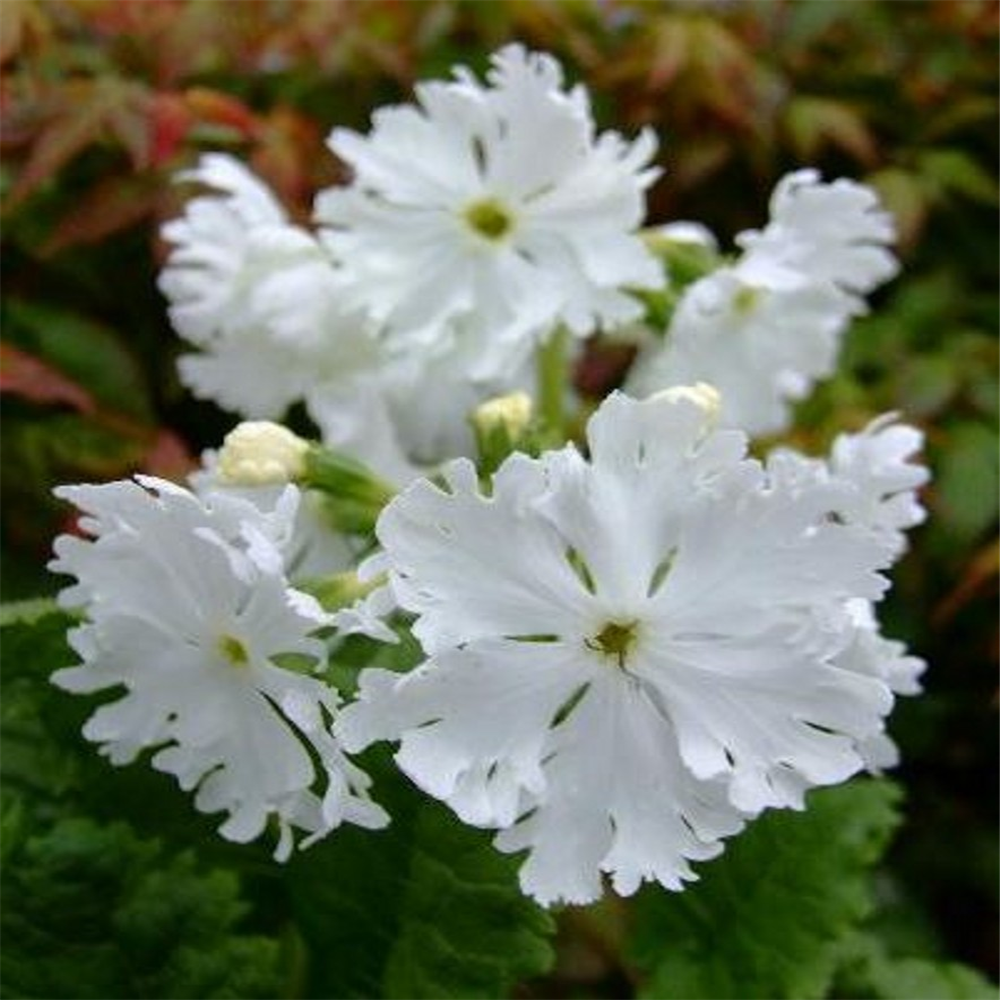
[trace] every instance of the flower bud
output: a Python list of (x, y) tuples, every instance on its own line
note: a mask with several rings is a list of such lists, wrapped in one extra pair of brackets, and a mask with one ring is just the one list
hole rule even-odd
[(306, 454), (310, 447), (309, 443), (281, 425), (268, 421), (248, 421), (241, 423), (225, 437), (218, 459), (218, 477), (223, 484), (237, 486), (252, 486), (282, 484), (298, 479), (304, 472)]
[(684, 400), (695, 404), (704, 413), (706, 429), (712, 429), (717, 425), (721, 407), (721, 396), (714, 386), (704, 382), (699, 382), (694, 385), (684, 385), (671, 387), (655, 393), (652, 398), (667, 401), (671, 403)]
[(495, 471), (507, 456), (516, 450), (532, 450), (526, 447), (532, 423), (533, 405), (531, 397), (520, 391), (490, 399), (477, 407), (473, 412), (470, 419), (474, 430), (483, 473)]

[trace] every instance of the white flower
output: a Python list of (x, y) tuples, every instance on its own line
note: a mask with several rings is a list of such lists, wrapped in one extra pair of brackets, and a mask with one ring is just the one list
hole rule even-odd
[(860, 433), (839, 435), (835, 440), (828, 460), (809, 458), (791, 449), (775, 449), (768, 455), (768, 470), (772, 478), (782, 480), (788, 489), (808, 489), (818, 482), (836, 483), (841, 489), (839, 503), (835, 513), (846, 522), (876, 534), (899, 555), (904, 551), (906, 544), (904, 531), (921, 523), (927, 515), (916, 491), (931, 478), (928, 469), (912, 460), (923, 446), (923, 434), (910, 425), (896, 423), (898, 414), (889, 413), (872, 420)]
[(201, 455), (201, 467), (189, 476), (190, 489), (206, 503), (217, 505), (225, 498), (234, 498), (239, 502), (251, 504), (265, 516), (265, 522), (272, 523), (277, 515), (280, 521), (282, 505), (286, 505), (289, 496), (296, 496), (298, 500), (291, 523), (271, 540), (281, 555), (285, 575), (292, 581), (329, 576), (350, 569), (357, 560), (359, 543), (334, 529), (325, 496), (314, 490), (288, 490), (287, 485), (278, 483), (250, 485), (228, 483), (219, 471), (219, 452), (209, 449)]
[(642, 395), (666, 386), (704, 380), (718, 387), (723, 399), (722, 423), (756, 434), (778, 433), (789, 425), (791, 403), (806, 396), (816, 382), (834, 372), (843, 333), (852, 317), (866, 310), (862, 296), (896, 274), (896, 260), (886, 247), (894, 235), (890, 217), (880, 209), (872, 190), (843, 178), (824, 185), (815, 171), (803, 170), (781, 179), (771, 200), (771, 222), (761, 231), (744, 231), (735, 240), (744, 251), (734, 263), (720, 268), (686, 288), (671, 320), (664, 342), (647, 349), (636, 365), (628, 384), (629, 390)]
[(895, 228), (891, 216), (880, 207), (877, 196), (870, 187), (842, 178), (824, 184), (816, 170), (805, 169), (788, 174), (779, 181), (771, 197), (769, 222), (763, 231), (745, 231), (735, 239), (758, 273), (785, 269), (795, 275), (805, 275), (811, 281), (828, 283), (858, 296), (867, 294), (896, 275), (899, 263), (887, 248), (895, 239)]
[(927, 513), (915, 492), (929, 480), (929, 472), (925, 467), (910, 461), (923, 447), (923, 434), (912, 426), (895, 423), (898, 415), (890, 413), (873, 420), (861, 433), (839, 435), (831, 449), (830, 468), (833, 475), (854, 485), (855, 490), (850, 507), (843, 512), (854, 521), (893, 535), (903, 544), (902, 531), (922, 523)]
[(837, 664), (855, 632), (845, 609), (850, 600), (877, 600), (887, 585), (880, 573), (894, 554), (887, 540), (834, 518), (844, 488), (833, 482), (789, 487), (746, 456), (746, 438), (740, 431), (712, 430), (710, 407), (695, 393), (671, 393), (638, 402), (614, 393), (588, 423), (589, 462), (570, 447), (534, 460), (515, 454), (500, 467), (489, 496), (480, 493), (474, 468), (462, 460), (444, 467), (446, 489), (418, 480), (388, 505), (379, 521), (380, 561), (398, 606), (416, 616), (413, 631), (429, 657), (413, 674), (401, 676), (377, 669), (362, 672), (359, 701), (343, 710), (336, 730), (350, 750), (380, 739), (401, 740), (397, 761), (419, 786), (448, 803), (467, 822), (500, 829), (498, 847), (531, 852), (521, 874), (525, 890), (542, 901), (586, 901), (600, 895), (600, 871), (610, 872), (618, 892), (631, 893), (646, 878), (674, 888), (693, 875), (686, 860), (712, 857), (749, 816), (771, 806), (801, 807), (807, 787), (839, 782), (866, 765), (865, 742), (880, 734), (893, 697), (883, 678)]
[(336, 270), (325, 251), (308, 231), (292, 224), (270, 191), (238, 161), (223, 154), (204, 155), (197, 169), (183, 173), (181, 179), (199, 182), (215, 190), (190, 201), (183, 216), (164, 225), (163, 237), (174, 245), (158, 283), (170, 303), (169, 314), (176, 331), (201, 350), (181, 357), (178, 366), (182, 380), (195, 394), (249, 418), (275, 418), (321, 383), (346, 384), (379, 365), (380, 351), (367, 322), (343, 309)]
[(399, 351), (471, 349), (461, 342), (471, 340), (472, 377), (491, 378), (518, 362), (560, 322), (582, 337), (601, 324), (616, 325), (635, 319), (642, 311), (636, 300), (622, 290), (628, 286), (657, 287), (664, 281), (658, 265), (635, 233), (644, 212), (644, 191), (656, 175), (646, 167), (656, 147), (648, 131), (630, 145), (612, 131), (596, 137), (588, 97), (581, 86), (565, 92), (561, 68), (553, 58), (511, 44), (493, 55), (485, 87), (462, 68), (451, 82), (426, 82), (416, 86), (417, 104), (379, 109), (368, 137), (341, 128), (332, 131), (329, 146), (355, 170), (352, 185), (321, 192), (315, 205), (322, 238), (345, 267), (348, 303), (365, 309), (386, 327), (387, 340)]
[[(844, 669), (879, 678), (896, 694), (911, 695), (920, 693), (922, 689), (919, 678), (926, 668), (926, 661), (908, 654), (904, 643), (883, 637), (871, 602), (857, 600), (848, 602), (846, 610), (854, 629), (851, 641), (837, 657), (836, 664)], [(873, 734), (859, 746), (868, 769), (877, 772), (896, 765), (899, 760), (898, 748), (886, 732)]]
[(278, 543), (289, 536), (295, 513), (297, 489), (289, 486), (269, 515), (239, 497), (218, 494), (202, 499), (168, 482), (143, 476), (138, 481), (60, 488), (56, 493), (84, 511), (81, 527), (93, 540), (61, 535), (50, 569), (79, 579), (59, 596), (65, 606), (82, 606), (89, 621), (70, 632), (70, 643), (84, 662), (53, 674), (55, 684), (77, 693), (123, 687), (126, 693), (96, 709), (83, 730), (116, 765), (131, 762), (142, 750), (154, 749), (153, 767), (174, 775), (183, 789), (196, 789), (195, 804), (200, 811), (229, 813), (219, 832), (228, 839), (244, 843), (259, 836), (272, 817), (281, 831), (274, 856), (284, 861), (292, 848), (294, 827), (308, 834), (303, 847), (345, 822), (381, 827), (388, 817), (365, 794), (370, 780), (345, 757), (330, 729), (338, 698), (335, 691), (318, 679), (279, 665), (282, 656), (314, 663), (323, 660), (325, 649), (313, 634), (330, 620), (312, 598), (288, 586)]

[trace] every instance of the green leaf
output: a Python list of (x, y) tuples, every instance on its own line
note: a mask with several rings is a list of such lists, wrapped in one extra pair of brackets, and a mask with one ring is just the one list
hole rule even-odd
[(286, 874), (292, 905), (310, 953), (310, 997), (464, 998), (505, 996), (518, 981), (545, 972), (553, 958), (547, 938), (552, 930), (551, 917), (521, 894), (517, 884), (516, 861), (493, 850), (489, 834), (462, 825), (445, 807), (426, 798), (387, 765), (385, 779), (376, 782), (375, 795), (393, 815), (392, 825), (380, 833), (347, 827), (292, 860)]
[(996, 430), (992, 427), (975, 421), (965, 421), (952, 427), (936, 460), (937, 470), (936, 511), (947, 531), (964, 540), (974, 539), (983, 533), (996, 521), (998, 502), (998, 448), (1000, 444)]
[(629, 951), (641, 976), (641, 998), (818, 998), (825, 995), (837, 964), (838, 946), (872, 907), (868, 868), (878, 859), (898, 821), (896, 806), (899, 796), (896, 786), (884, 780), (857, 780), (841, 787), (811, 792), (804, 813), (770, 812), (756, 821), (729, 845), (724, 856), (704, 866), (700, 882), (675, 895), (649, 888), (638, 895)]
[(82, 387), (100, 404), (110, 411), (146, 422), (151, 418), (151, 406), (143, 375), (136, 356), (124, 343), (123, 338), (107, 327), (67, 309), (19, 299), (10, 299), (4, 303), (5, 336), (22, 349), (46, 362)]
[[(0, 771), (5, 790), (29, 789), (35, 798), (58, 796), (77, 782), (77, 760), (61, 745), (49, 737), (48, 726), (57, 718), (64, 718), (59, 709), (70, 706), (68, 696), (62, 695), (47, 681), (52, 670), (71, 665), (75, 658), (66, 641), (66, 630), (74, 621), (72, 616), (55, 608), (54, 602), (41, 599), (6, 604), (0, 609), (2, 662), (0, 677)], [(70, 722), (75, 737), (79, 730), (79, 721), (74, 717)]]
[(881, 941), (868, 935), (858, 935), (846, 944), (842, 968), (838, 971), (834, 995), (841, 997), (870, 997), (874, 1000), (996, 1000), (999, 989), (974, 968), (955, 962), (936, 961), (917, 958), (899, 958), (890, 956)]
[(936, 188), (944, 192), (954, 192), (983, 205), (996, 206), (1000, 200), (995, 178), (964, 150), (950, 148), (928, 149), (921, 153), (918, 159), (919, 170), (922, 176)]
[(275, 940), (239, 932), (238, 925), (246, 911), (236, 873), (219, 869), (202, 870), (190, 852), (172, 853), (156, 840), (141, 840), (125, 823), (102, 825), (83, 818), (63, 818), (42, 833), (33, 830), (16, 814), (7, 813), (4, 824), (6, 862), (2, 874), (4, 904), (0, 921), (4, 942), (0, 989), (3, 996), (25, 998), (70, 997), (84, 998), (147, 997), (271, 997), (279, 995), (280, 948)]

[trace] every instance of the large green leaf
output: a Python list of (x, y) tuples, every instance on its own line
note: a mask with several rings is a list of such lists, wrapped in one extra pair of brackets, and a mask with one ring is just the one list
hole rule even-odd
[(390, 827), (378, 833), (345, 827), (296, 858), (288, 868), (288, 886), (293, 907), (310, 952), (310, 995), (316, 997), (498, 997), (507, 995), (518, 981), (544, 972), (551, 962), (551, 918), (518, 891), (515, 861), (494, 851), (487, 833), (463, 826), (445, 807), (422, 796), (384, 763), (385, 778), (376, 784), (376, 794), (394, 816)]
[(803, 1000), (825, 996), (833, 976), (843, 939), (870, 910), (869, 868), (881, 853), (897, 821), (897, 789), (887, 781), (858, 780), (847, 785), (810, 794), (805, 813), (772, 812), (760, 818), (730, 844), (724, 856), (705, 865), (700, 882), (675, 895), (647, 888), (637, 898), (630, 950), (641, 979), (640, 996), (652, 998), (793, 998)]

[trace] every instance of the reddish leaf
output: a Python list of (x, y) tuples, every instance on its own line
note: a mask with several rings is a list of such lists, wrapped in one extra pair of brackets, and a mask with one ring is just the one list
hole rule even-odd
[(152, 121), (152, 138), (150, 155), (153, 166), (160, 166), (172, 159), (177, 153), (195, 118), (182, 95), (168, 92), (160, 92), (153, 95), (151, 111)]
[(183, 482), (187, 477), (199, 464), (183, 440), (175, 433), (167, 429), (160, 429), (142, 460), (142, 469), (147, 473), (178, 482)]
[(193, 87), (184, 92), (184, 100), (189, 110), (201, 121), (233, 128), (249, 139), (257, 133), (258, 125), (256, 116), (243, 102), (229, 95), (203, 87)]
[(49, 33), (49, 26), (44, 12), (38, 4), (22, 0), (4, 0), (0, 5), (0, 64), (5, 64), (24, 49), (26, 43), (43, 38)]
[(10, 344), (4, 343), (0, 345), (0, 392), (7, 392), (40, 403), (68, 404), (82, 413), (91, 414), (96, 410), (95, 402), (87, 391), (54, 368), (37, 358)]
[(163, 188), (161, 180), (155, 175), (146, 174), (132, 177), (107, 177), (84, 194), (73, 208), (63, 217), (50, 237), (41, 249), (42, 256), (50, 256), (70, 246), (95, 242), (113, 233), (126, 228), (153, 214), (158, 207)]
[(63, 84), (55, 97), (50, 117), (41, 130), (23, 167), (17, 177), (8, 199), (8, 208), (19, 203), (87, 147), (111, 134), (125, 146), (137, 168), (144, 165), (149, 159), (149, 126), (145, 91), (140, 85), (108, 77), (92, 79), (73, 79)]

